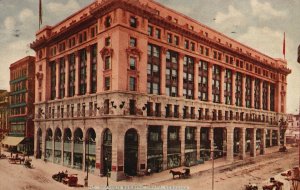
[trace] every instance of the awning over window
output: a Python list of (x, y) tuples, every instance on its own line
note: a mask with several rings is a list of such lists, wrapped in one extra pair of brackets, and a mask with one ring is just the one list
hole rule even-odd
[(8, 136), (4, 138), (2, 142), (2, 144), (12, 146), (16, 146), (21, 143), (21, 141), (25, 138), (23, 137), (16, 137)]

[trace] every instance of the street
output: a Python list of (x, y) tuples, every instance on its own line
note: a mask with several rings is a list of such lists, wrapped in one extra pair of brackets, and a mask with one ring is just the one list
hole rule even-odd
[[(287, 153), (281, 153), (277, 152), (263, 156), (258, 156), (255, 160), (249, 159), (244, 162), (230, 166), (222, 167), (223, 161), (221, 160), (216, 160), (215, 179), (214, 190), (241, 190), (243, 186), (250, 182), (259, 185), (260, 187), (268, 181), (270, 177), (276, 177), (274, 178), (288, 184), (288, 182), (278, 178), (278, 174), (289, 169), (298, 164), (298, 159), (299, 157), (297, 148), (293, 148)], [(65, 189), (75, 189), (54, 181), (51, 177), (52, 175), (60, 171), (68, 170), (69, 174), (75, 173), (78, 174), (79, 183), (83, 186), (85, 174), (84, 172), (64, 167), (60, 165), (33, 159), (33, 163), (34, 169), (26, 169), (23, 165), (13, 164), (9, 164), (7, 159), (2, 159), (0, 162), (0, 177), (1, 181), (0, 190), (13, 190), (17, 189), (32, 190)], [(212, 182), (212, 174), (210, 170), (211, 166), (210, 162), (207, 163), (200, 166), (193, 167), (191, 168), (192, 174), (191, 178), (185, 179), (172, 179), (172, 177), (169, 173), (169, 170), (149, 176), (140, 177), (136, 177), (119, 182), (109, 181), (109, 184), (115, 186), (141, 185), (160, 186), (186, 186), (190, 188), (190, 190), (210, 190)], [(93, 175), (89, 175), (89, 185), (98, 187), (106, 185), (106, 178)], [(288, 188), (286, 184), (285, 186), (284, 190)], [(78, 189), (85, 189), (83, 188), (75, 188)]]

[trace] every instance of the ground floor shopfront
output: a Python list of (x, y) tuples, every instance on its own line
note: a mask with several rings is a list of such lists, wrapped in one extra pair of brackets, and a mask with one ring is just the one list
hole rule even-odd
[(122, 119), (108, 118), (104, 119), (74, 120), (63, 121), (36, 122), (35, 137), (35, 157), (59, 164), (81, 170), (87, 170), (92, 173), (105, 175), (110, 171), (112, 179), (119, 180), (123, 179), (127, 175), (133, 176), (143, 172), (149, 168), (153, 171), (156, 172), (181, 166), (192, 166), (203, 162), (211, 158), (211, 150), (214, 150), (214, 158), (224, 157), (231, 162), (235, 159), (244, 159), (248, 154), (253, 157), (259, 154), (264, 154), (266, 148), (278, 145), (280, 144), (280, 136), (278, 127), (269, 127), (264, 124), (223, 122), (192, 123), (177, 121), (170, 121), (144, 120), (126, 118)]

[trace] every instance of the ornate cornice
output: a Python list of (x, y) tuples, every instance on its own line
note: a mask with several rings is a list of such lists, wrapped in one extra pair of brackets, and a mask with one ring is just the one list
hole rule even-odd
[(140, 61), (142, 55), (142, 51), (139, 49), (135, 47), (130, 47), (126, 49), (127, 55), (129, 57), (131, 55), (139, 56), (138, 57)]
[(105, 58), (105, 56), (112, 56), (113, 54), (113, 49), (112, 48), (104, 47), (100, 52), (100, 53), (103, 61)]

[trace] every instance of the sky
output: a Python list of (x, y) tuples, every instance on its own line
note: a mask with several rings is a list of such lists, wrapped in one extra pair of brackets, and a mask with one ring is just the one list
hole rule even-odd
[[(186, 15), (198, 21), (207, 26), (274, 58), (283, 58), (282, 48), (284, 32), (286, 33), (286, 58), (288, 66), (293, 71), (288, 77), (287, 102), (287, 113), (298, 113), (299, 109), (300, 93), (300, 65), (297, 61), (297, 49), (300, 42), (300, 5), (300, 0), (155, 0), (162, 4)], [(0, 0), (0, 89), (9, 89), (9, 65), (14, 62), (28, 55), (35, 55), (34, 51), (30, 49), (29, 45), (35, 38), (35, 34), (38, 29), (38, 0)], [(43, 0), (43, 25), (53, 25), (70, 15), (81, 8), (93, 2), (93, 0)]]

